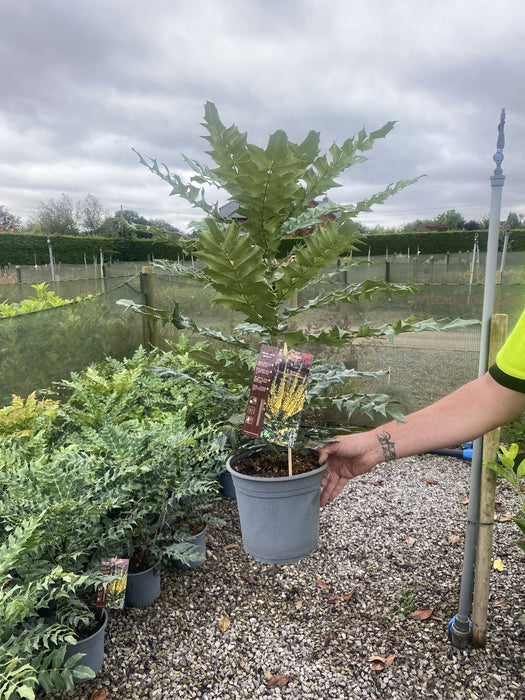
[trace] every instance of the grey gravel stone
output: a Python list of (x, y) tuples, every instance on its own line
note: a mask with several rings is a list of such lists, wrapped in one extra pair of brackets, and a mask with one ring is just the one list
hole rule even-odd
[[(493, 555), (504, 562), (504, 571), (492, 571), (488, 615), (487, 644), (484, 649), (457, 650), (447, 638), (447, 623), (457, 613), (466, 521), (470, 463), (453, 458), (427, 455), (380, 465), (368, 474), (352, 481), (337, 500), (322, 509), (319, 551), (293, 565), (278, 567), (258, 563), (243, 552), (235, 500), (220, 500), (215, 509), (227, 524), (209, 529), (207, 562), (190, 572), (167, 568), (163, 574), (161, 597), (149, 608), (111, 612), (106, 634), (104, 667), (96, 679), (54, 697), (89, 700), (96, 690), (105, 688), (108, 700), (199, 698), (203, 700), (365, 698), (525, 699), (524, 628), (518, 619), (525, 612), (524, 589), (525, 557), (516, 544), (520, 533), (513, 522), (500, 522), (498, 515), (504, 512), (518, 513), (517, 495), (499, 481)], [(420, 622), (402, 614), (400, 598), (412, 590), (414, 609), (433, 609), (432, 617)], [(394, 657), (391, 665), (383, 671), (372, 670), (371, 656)], [(270, 688), (268, 679), (279, 674), (291, 676), (286, 686)], [(231, 624), (223, 633), (218, 622), (227, 614)], [(344, 596), (354, 591), (349, 600), (329, 600), (334, 596)], [(250, 573), (256, 581), (248, 584), (241, 575)], [(449, 540), (459, 535), (459, 544)]]

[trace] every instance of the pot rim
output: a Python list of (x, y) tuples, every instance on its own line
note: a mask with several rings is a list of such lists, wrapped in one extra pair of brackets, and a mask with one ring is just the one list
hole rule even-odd
[(82, 645), (100, 635), (104, 633), (109, 619), (109, 614), (106, 607), (102, 608), (104, 615), (104, 619), (100, 627), (92, 633), (86, 637), (79, 638), (73, 643), (68, 643), (67, 646), (70, 647), (77, 647), (78, 645)]
[[(226, 463), (226, 470), (233, 476), (250, 481), (267, 483), (272, 482), (276, 483), (290, 481), (317, 475), (322, 472), (327, 468), (329, 461), (327, 460), (326, 462), (315, 469), (298, 474), (293, 474), (292, 476), (276, 477), (264, 477), (248, 475), (242, 473), (234, 469), (230, 465), (231, 460), (235, 458), (240, 458), (250, 454), (255, 450), (244, 450), (234, 454), (229, 457)], [(309, 448), (310, 452), (317, 452), (315, 449)]]
[(127, 572), (128, 577), (132, 576), (136, 576), (144, 574), (156, 569), (160, 570), (162, 559), (159, 559), (156, 563), (144, 570), (136, 572)]

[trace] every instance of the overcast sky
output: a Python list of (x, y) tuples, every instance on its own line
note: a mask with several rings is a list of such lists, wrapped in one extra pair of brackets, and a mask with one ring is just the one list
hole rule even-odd
[(169, 165), (176, 173), (187, 174), (180, 154), (206, 161), (202, 122), (205, 101), (216, 102), (223, 124), (235, 123), (254, 142), (265, 147), (269, 134), (282, 127), (293, 141), (301, 139), (312, 129), (320, 131), (324, 148), (355, 134), (363, 126), (370, 131), (394, 119), (397, 127), (368, 154), (370, 161), (347, 170), (341, 180), (343, 187), (329, 193), (336, 202), (348, 203), (369, 195), (402, 178), (428, 175), (361, 219), (367, 225), (396, 225), (417, 219), (432, 218), (449, 209), (458, 209), (466, 219), (478, 219), (490, 213), (490, 189), (501, 109), (506, 109), (502, 219), (511, 211), (525, 214), (525, 0), (438, 0), (202, 0), (0, 0), (0, 204), (24, 219), (35, 214), (40, 202), (68, 194), (75, 203), (91, 192), (113, 213), (121, 206), (184, 228), (196, 213), (170, 195), (168, 186), (141, 166), (132, 147)]

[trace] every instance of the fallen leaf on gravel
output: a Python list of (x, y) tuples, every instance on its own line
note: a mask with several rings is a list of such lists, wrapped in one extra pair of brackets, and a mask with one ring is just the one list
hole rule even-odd
[(459, 502), (463, 505), (468, 505), (469, 501), (469, 499), (467, 498), (464, 499)]
[(294, 677), (293, 675), (283, 674), (278, 674), (273, 676), (269, 679), (267, 684), (268, 688), (285, 687)]
[(506, 598), (499, 598), (501, 599), (494, 600), (492, 603), (493, 606), (497, 607), (501, 607), (506, 606), (508, 602)]
[(302, 601), (297, 601), (295, 604), (296, 611), (301, 609), (303, 605)]
[(433, 609), (418, 609), (412, 613), (411, 617), (416, 620), (425, 620), (429, 618), (433, 615)]
[(427, 478), (423, 477), (422, 480), (428, 484), (433, 485), (437, 485), (439, 482), (434, 479), (430, 478)]
[(499, 521), (501, 522), (505, 522), (512, 521), (513, 519), (513, 515), (510, 513), (502, 513), (499, 517)]
[(351, 599), (354, 594), (356, 589), (353, 589), (352, 591), (346, 594), (340, 595), (334, 595), (329, 598), (329, 602), (339, 601), (344, 602), (345, 602)]
[(243, 580), (250, 584), (254, 584), (257, 582), (255, 577), (250, 573), (242, 573), (240, 576)]
[(383, 484), (384, 483), (380, 480), (375, 480), (377, 481), (374, 481), (372, 485), (377, 486), (382, 486)]
[(415, 544), (416, 540), (417, 539), (408, 536), (404, 539), (406, 539), (407, 546), (410, 548)]
[(501, 559), (497, 558), (499, 559), (495, 559), (493, 564), (493, 568), (501, 572), (502, 571), (505, 569), (504, 565)]
[(238, 548), (239, 545), (235, 543), (231, 543), (223, 547), (223, 550), (226, 551), (236, 548)]
[(90, 700), (106, 700), (107, 696), (106, 688), (102, 688), (97, 690), (90, 696)]
[(460, 540), (460, 536), (456, 535), (450, 535), (448, 539), (451, 544), (459, 544)]
[(324, 590), (329, 590), (330, 588), (331, 587), (322, 581), (323, 580), (317, 579), (316, 583), (316, 587), (320, 588)]
[(368, 660), (372, 665), (370, 670), (378, 671), (382, 671), (388, 668), (392, 664), (395, 657), (392, 653), (389, 656), (385, 658), (378, 656), (371, 656)]
[(229, 615), (224, 615), (219, 621), (219, 627), (222, 632), (225, 632), (229, 627), (231, 623), (231, 621)]

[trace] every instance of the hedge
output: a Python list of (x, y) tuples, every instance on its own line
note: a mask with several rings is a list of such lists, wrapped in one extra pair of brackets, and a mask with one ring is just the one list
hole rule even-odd
[[(488, 234), (488, 230), (474, 231), (460, 230), (458, 231), (398, 233), (382, 234), (367, 234), (362, 237), (362, 241), (358, 248), (358, 255), (367, 255), (369, 245), (371, 256), (385, 255), (387, 248), (389, 255), (396, 253), (405, 254), (410, 248), (410, 253), (415, 255), (419, 247), (420, 253), (429, 255), (463, 252), (473, 250), (475, 234), (478, 233), (478, 244), (481, 251), (486, 251)], [(525, 250), (525, 230), (511, 230), (509, 241), (509, 248), (514, 251)], [(500, 249), (503, 244), (504, 232), (500, 232)]]
[[(149, 258), (153, 257), (158, 259), (167, 258), (176, 260), (181, 253), (181, 249), (174, 245), (149, 239), (132, 239), (51, 235), (50, 239), (53, 251), (53, 255), (57, 263), (72, 264), (83, 264), (85, 258), (90, 264), (95, 256), (98, 260), (101, 248), (107, 261), (111, 255), (113, 261), (144, 261)], [(28, 233), (0, 233), (0, 266), (15, 265), (41, 265), (49, 263), (49, 250), (47, 240), (47, 236)]]
[[(98, 259), (101, 248), (107, 261), (111, 255), (113, 261), (143, 261), (149, 258), (176, 260), (182, 251), (175, 245), (149, 239), (128, 239), (50, 235), (55, 261), (67, 264), (84, 264), (84, 255), (88, 262), (92, 262), (94, 256)], [(381, 234), (363, 234), (356, 255), (367, 256), (370, 245), (370, 254), (374, 256), (385, 255), (387, 248), (389, 254), (410, 252), (415, 255), (418, 249), (423, 254), (441, 254), (473, 250), (474, 236), (478, 232), (478, 241), (481, 251), (486, 250), (488, 232), (484, 230), (476, 232), (462, 230), (460, 231)], [(49, 262), (49, 252), (46, 236), (27, 233), (0, 233), (0, 266), (45, 264)], [(525, 250), (525, 230), (518, 229), (510, 231), (509, 248), (515, 251)], [(284, 239), (280, 251), (284, 255), (296, 243), (295, 239)], [(504, 232), (500, 232), (500, 249), (503, 243)]]

